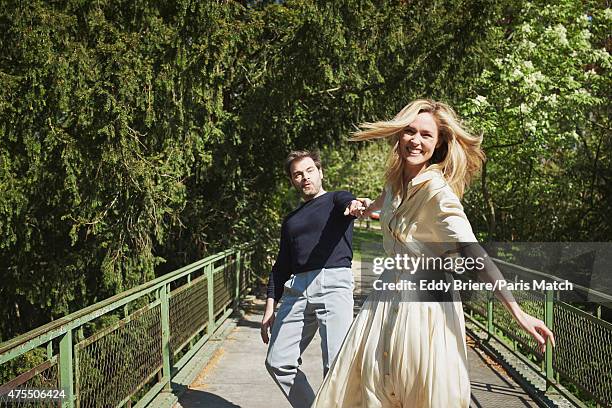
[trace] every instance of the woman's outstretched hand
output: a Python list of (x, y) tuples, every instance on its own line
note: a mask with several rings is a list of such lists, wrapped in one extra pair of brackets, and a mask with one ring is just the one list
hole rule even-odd
[(552, 346), (555, 347), (555, 340), (552, 332), (545, 324), (542, 320), (528, 314), (521, 310), (521, 312), (516, 315), (515, 318), (521, 327), (533, 337), (535, 338), (539, 345), (539, 350), (543, 353), (545, 350), (547, 340), (550, 339)]

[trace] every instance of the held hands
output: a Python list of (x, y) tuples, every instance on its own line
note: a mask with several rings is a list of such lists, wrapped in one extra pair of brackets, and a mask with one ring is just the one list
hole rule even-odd
[(544, 353), (546, 346), (547, 340), (550, 339), (552, 346), (555, 347), (555, 340), (552, 331), (546, 326), (544, 322), (526, 313), (521, 310), (515, 317), (516, 320), (522, 328), (532, 336), (538, 343), (540, 352)]
[(373, 201), (368, 198), (358, 198), (350, 203), (345, 210), (344, 215), (346, 216), (351, 215), (360, 218), (364, 218), (370, 215), (372, 211), (368, 211), (368, 209), (371, 205)]

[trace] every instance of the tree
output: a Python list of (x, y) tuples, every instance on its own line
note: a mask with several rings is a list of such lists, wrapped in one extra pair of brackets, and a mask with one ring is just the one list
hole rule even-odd
[(611, 60), (603, 28), (610, 25), (610, 12), (595, 2), (558, 1), (553, 4), (546, 2), (526, 2), (509, 18), (513, 24), (497, 27), (496, 34), (499, 51), (489, 56), (489, 66), (481, 73), (473, 97), (460, 107), (473, 127), (484, 132), (484, 144), (488, 159), (480, 197), (471, 196), (480, 208), (488, 208), (484, 214), (488, 222), (478, 222), (482, 230), (486, 230), (492, 240), (608, 240), (612, 233), (612, 224), (606, 214), (610, 209), (610, 130), (608, 96)]

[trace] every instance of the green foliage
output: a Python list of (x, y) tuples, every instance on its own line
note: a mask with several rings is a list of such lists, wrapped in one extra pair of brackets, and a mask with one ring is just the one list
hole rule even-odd
[(374, 199), (382, 192), (384, 184), (384, 174), (386, 163), (390, 148), (388, 144), (383, 141), (365, 143), (361, 150), (355, 150), (350, 146), (323, 149), (322, 155), (325, 159), (324, 170), (325, 185), (328, 190), (348, 190), (358, 197), (366, 197)]
[(481, 212), (488, 222), (479, 224), (491, 239), (503, 240), (544, 241), (563, 240), (608, 241), (612, 235), (612, 224), (608, 215), (611, 208), (610, 187), (612, 164), (609, 113), (610, 68), (612, 60), (605, 47), (611, 20), (609, 9), (603, 9), (595, 2), (560, 1), (550, 2), (526, 2), (514, 13), (512, 26), (497, 28), (492, 36), (499, 45), (499, 50), (489, 57), (489, 66), (480, 74), (473, 97), (460, 107), (475, 128), (484, 131), (488, 160), (485, 179), (482, 186), (485, 190), (476, 205), (489, 211)]

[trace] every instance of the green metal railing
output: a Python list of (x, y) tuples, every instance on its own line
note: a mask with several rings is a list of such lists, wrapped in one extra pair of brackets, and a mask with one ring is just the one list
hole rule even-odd
[[(553, 330), (556, 341), (556, 348), (547, 343), (545, 352), (541, 353), (532, 337), (521, 330), (501, 303), (485, 292), (469, 293), (469, 300), (464, 301), (467, 317), (490, 337), (498, 340), (545, 379), (547, 392), (554, 390), (560, 393), (579, 406), (587, 406), (572, 393), (568, 393), (566, 388), (559, 385), (572, 386), (585, 399), (589, 399), (597, 406), (612, 407), (612, 324), (601, 318), (601, 307), (612, 307), (612, 296), (574, 284), (574, 291), (588, 295), (589, 303), (595, 306), (595, 313), (590, 313), (562, 300), (558, 290), (526, 291), (513, 291), (514, 296), (524, 310), (542, 320)], [(550, 275), (518, 266), (495, 258), (496, 263), (508, 281), (513, 281), (517, 278), (543, 279), (552, 282), (561, 280)]]
[(62, 389), (66, 394), (61, 403), (62, 407), (97, 407), (146, 406), (161, 390), (170, 390), (172, 378), (211, 337), (229, 315), (254, 276), (251, 267), (252, 249), (231, 249), (211, 256), (43, 326), (0, 345), (0, 367), (33, 366), (24, 372), (16, 372), (0, 388), (0, 406), (59, 406), (58, 400), (16, 401), (5, 394), (11, 390), (22, 388), (37, 389)]
[[(171, 379), (208, 340), (233, 310), (234, 304), (247, 287), (253, 275), (250, 265), (251, 250), (228, 250), (204, 259), (46, 325), (0, 345), (0, 367), (13, 364), (30, 367), (23, 372), (17, 372), (0, 387), (0, 406), (58, 406), (57, 401), (16, 403), (2, 396), (8, 390), (20, 388), (63, 389), (67, 394), (61, 406), (72, 407), (96, 407), (145, 406), (161, 391), (170, 389)], [(597, 306), (594, 313), (589, 313), (561, 300), (559, 291), (512, 291), (525, 311), (543, 320), (554, 331), (557, 344), (555, 350), (548, 344), (544, 353), (539, 352), (536, 342), (519, 328), (504, 307), (485, 292), (472, 292), (469, 300), (464, 301), (467, 317), (492, 339), (496, 339), (533, 368), (546, 380), (547, 390), (558, 390), (578, 405), (585, 405), (559, 384), (570, 385), (600, 406), (612, 406), (612, 324), (600, 318), (602, 306), (610, 308), (612, 296), (575, 285), (575, 290), (588, 293), (590, 302)], [(546, 274), (495, 259), (507, 280), (527, 277), (554, 281), (558, 279)]]

